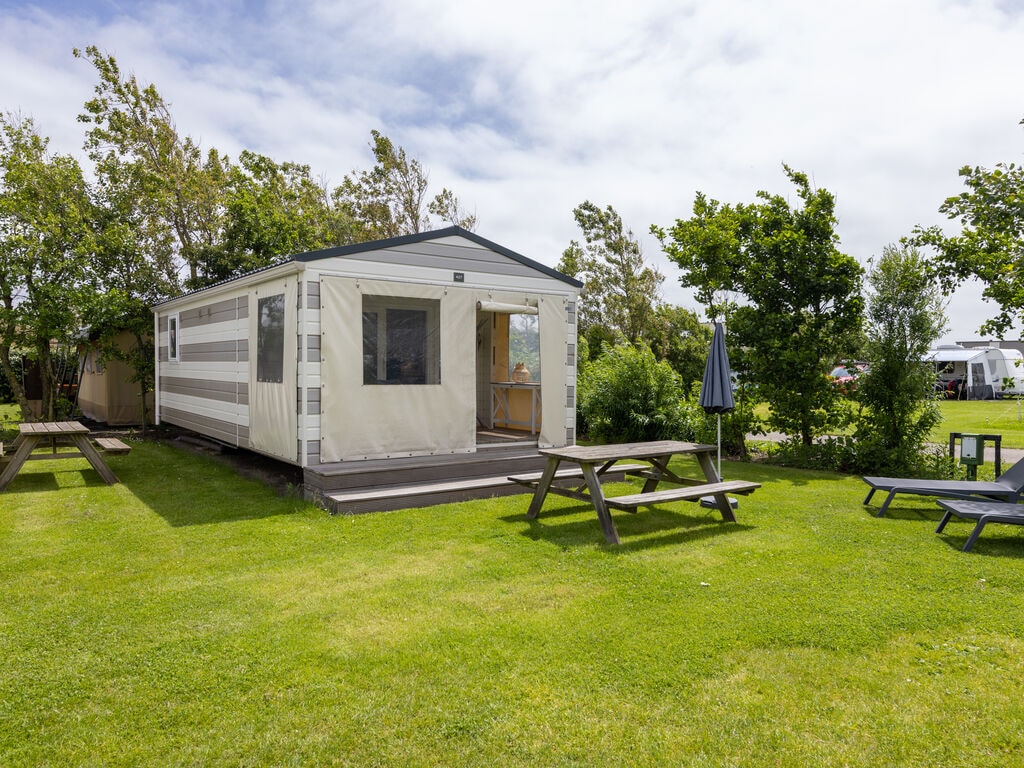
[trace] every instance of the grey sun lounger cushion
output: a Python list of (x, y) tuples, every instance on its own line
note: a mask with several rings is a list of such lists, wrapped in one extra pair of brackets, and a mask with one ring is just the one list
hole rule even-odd
[(878, 518), (884, 515), (895, 495), (900, 493), (969, 500), (989, 499), (1010, 502), (1016, 502), (1024, 491), (1024, 459), (1016, 463), (994, 481), (946, 480), (935, 480), (887, 477), (862, 477), (871, 488), (863, 503), (867, 505), (876, 491), (882, 490), (888, 493), (877, 514)]
[(952, 516), (977, 520), (977, 524), (962, 548), (964, 552), (970, 551), (987, 523), (994, 522), (1017, 525), (1024, 525), (1024, 505), (1013, 503), (1004, 503), (960, 500), (944, 501), (939, 500), (938, 504), (946, 510), (945, 514), (936, 529), (936, 533), (941, 533)]

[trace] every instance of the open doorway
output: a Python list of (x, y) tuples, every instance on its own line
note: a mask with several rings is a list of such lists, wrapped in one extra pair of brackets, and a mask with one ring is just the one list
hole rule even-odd
[(477, 314), (477, 445), (525, 441), (536, 443), (541, 428), (541, 380), (539, 322), (536, 306), (487, 305), (481, 302)]

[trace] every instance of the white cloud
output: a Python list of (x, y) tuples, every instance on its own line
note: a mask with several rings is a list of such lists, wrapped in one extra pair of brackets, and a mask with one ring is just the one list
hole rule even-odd
[[(570, 211), (584, 199), (615, 206), (665, 274), (668, 298), (683, 302), (673, 267), (665, 262), (647, 227), (688, 216), (696, 190), (728, 202), (750, 201), (758, 189), (792, 195), (780, 165), (787, 162), (836, 195), (843, 250), (865, 260), (919, 224), (942, 223), (936, 210), (944, 198), (959, 191), (959, 166), (1021, 160), (1023, 106), (1019, 99), (1024, 18), (1013, 3), (990, 0), (823, 1), (805, 0), (694, 2), (556, 2), (533, 0), (501, 5), (463, 0), (332, 2), (184, 2), (139, 6), (96, 0), (65, 9), (61, 4), (21, 4), (0, 16), (0, 107), (32, 114), (61, 151), (78, 151), (82, 134), (75, 119), (94, 82), (89, 64), (71, 58), (70, 49), (95, 43), (171, 101), (180, 130), (234, 156), (243, 148), (310, 165), (334, 183), (354, 168), (370, 166), (369, 131), (379, 128), (425, 164), (436, 187), (449, 186), (478, 216), (480, 234), (552, 265), (577, 231)], [(967, 338), (988, 315), (975, 289), (961, 291), (951, 303), (952, 337)]]

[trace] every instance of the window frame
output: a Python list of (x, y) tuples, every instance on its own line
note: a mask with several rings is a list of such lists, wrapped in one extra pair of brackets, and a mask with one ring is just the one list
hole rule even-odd
[(167, 316), (168, 325), (167, 330), (167, 350), (169, 362), (181, 362), (181, 334), (180, 313), (174, 313)]
[[(368, 294), (362, 294), (361, 313), (362, 331), (361, 335), (362, 381), (363, 386), (401, 385), (414, 386), (441, 385), (441, 304), (440, 299)], [(388, 359), (389, 348), (397, 341), (393, 335), (399, 332), (398, 324), (389, 323), (390, 312), (403, 313), (422, 312), (424, 316), (421, 350), (422, 354), (412, 360), (422, 359), (423, 372), (415, 377), (423, 380), (403, 380), (401, 376), (389, 376), (389, 362), (401, 366), (402, 362)]]

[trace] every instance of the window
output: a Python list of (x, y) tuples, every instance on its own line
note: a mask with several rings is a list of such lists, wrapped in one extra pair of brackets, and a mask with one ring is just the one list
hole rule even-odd
[(258, 299), (257, 351), (257, 381), (269, 383), (283, 383), (285, 334), (285, 294), (278, 294)]
[(534, 382), (541, 382), (540, 355), (539, 324), (537, 315), (523, 313), (509, 315), (509, 363), (510, 367), (509, 376), (511, 380), (511, 367), (521, 361), (530, 372), (530, 380)]
[(440, 383), (440, 300), (432, 300), (364, 295), (362, 309), (363, 353), (363, 384), (408, 384), (419, 385)]
[(179, 316), (176, 314), (168, 316), (168, 361), (180, 361), (179, 338)]

